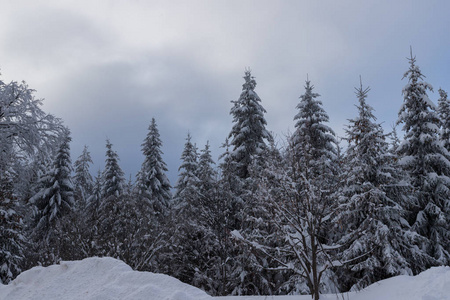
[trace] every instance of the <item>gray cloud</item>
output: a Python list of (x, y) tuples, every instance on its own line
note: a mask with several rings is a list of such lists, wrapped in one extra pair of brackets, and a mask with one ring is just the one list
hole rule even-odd
[(343, 125), (356, 114), (354, 88), (362, 75), (364, 85), (372, 86), (368, 101), (375, 109), (380, 122), (384, 121), (386, 130), (396, 120), (399, 107), (402, 101), (401, 90), (406, 83), (400, 79), (408, 66), (405, 57), (409, 55), (409, 46), (412, 45), (428, 81), (437, 87), (449, 88), (450, 74), (444, 66), (450, 65), (448, 30), (450, 21), (447, 15), (450, 5), (445, 1), (386, 1), (323, 1), (317, 2), (275, 1), (135, 1), (131, 2), (83, 1), (68, 3), (58, 1), (36, 2), (15, 2), (0, 11), (0, 66), (6, 79), (25, 80), (38, 91), (37, 96), (46, 98), (44, 109), (63, 118), (73, 132), (72, 155), (74, 160), (80, 153), (84, 144), (89, 145), (97, 168), (103, 168), (106, 136), (110, 138), (119, 154), (125, 172), (134, 176), (142, 161), (140, 147), (152, 117), (156, 118), (164, 145), (165, 159), (169, 165), (171, 182), (175, 184), (179, 159), (187, 132), (191, 132), (200, 149), (209, 139), (216, 158), (221, 151), (219, 147), (231, 128), (230, 101), (238, 99), (243, 81), (242, 76), (245, 67), (251, 67), (258, 84), (256, 89), (267, 111), (268, 128), (281, 137), (293, 128), (298, 98), (304, 91), (304, 82), (308, 73), (330, 115), (331, 125), (340, 136), (344, 134)]

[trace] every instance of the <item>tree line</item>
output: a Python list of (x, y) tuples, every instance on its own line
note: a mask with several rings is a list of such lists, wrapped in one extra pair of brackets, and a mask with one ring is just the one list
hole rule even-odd
[(90, 171), (92, 160), (87, 146), (72, 165), (70, 153), (70, 131), (61, 120), (40, 110), (41, 101), (34, 98), (33, 91), (23, 82), (0, 83), (0, 279), (5, 285), (22, 271), (36, 265), (46, 265), (93, 256), (109, 256), (121, 259), (137, 270), (165, 273), (205, 290), (212, 295), (311, 294), (317, 300), (321, 293), (357, 290), (382, 279), (402, 274), (413, 275), (433, 266), (449, 265), (450, 259), (450, 107), (446, 92), (440, 88), (437, 106), (427, 96), (432, 86), (426, 82), (411, 53), (397, 124), (402, 126), (404, 137), (400, 140), (394, 127), (392, 132), (385, 133), (368, 102), (370, 89), (362, 84), (355, 88), (357, 115), (347, 123), (343, 143), (328, 125), (329, 118), (311, 82), (307, 79), (294, 116), (295, 129), (281, 148), (277, 146), (271, 133), (266, 129), (265, 110), (256, 91), (256, 82), (250, 71), (246, 70), (241, 94), (229, 110), (234, 122), (217, 163), (212, 159), (209, 142), (200, 151), (188, 133), (181, 157), (178, 180), (173, 188), (166, 175), (167, 167), (162, 157), (162, 143), (156, 121), (152, 119), (141, 148), (144, 160), (134, 182), (126, 180), (111, 142), (107, 139), (105, 167), (93, 178)]

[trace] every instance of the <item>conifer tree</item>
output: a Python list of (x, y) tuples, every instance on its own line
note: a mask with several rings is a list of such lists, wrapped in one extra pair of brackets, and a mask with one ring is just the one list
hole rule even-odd
[(103, 172), (102, 185), (103, 183), (102, 192), (102, 198), (105, 199), (111, 196), (118, 196), (123, 193), (125, 179), (124, 178), (124, 173), (120, 167), (118, 162), (119, 158), (116, 152), (112, 150), (112, 145), (108, 139), (105, 144), (107, 149), (106, 153), (105, 168)]
[[(248, 231), (245, 227), (240, 232), (232, 231), (238, 240), (243, 240), (255, 252), (266, 258), (269, 264), (275, 264), (271, 268), (282, 271), (286, 278), (277, 283), (276, 289), (286, 292), (307, 293), (311, 294), (314, 299), (319, 299), (321, 291), (331, 291), (329, 284), (325, 284), (325, 278), (332, 276), (328, 269), (334, 265), (329, 255), (328, 234), (330, 215), (333, 211), (334, 206), (333, 199), (336, 182), (335, 178), (336, 168), (336, 144), (333, 131), (325, 124), (328, 120), (328, 116), (321, 106), (321, 102), (316, 99), (319, 95), (312, 92), (313, 87), (307, 79), (305, 89), (305, 94), (300, 97), (301, 101), (297, 107), (299, 111), (295, 117), (296, 122), (296, 130), (289, 140), (285, 163), (278, 162), (277, 155), (273, 155), (275, 159), (270, 159), (264, 175), (260, 176), (257, 186), (256, 195), (260, 199), (259, 204), (270, 214), (266, 222), (273, 224), (273, 228), (261, 226), (254, 233), (244, 237), (240, 234)], [(264, 216), (260, 222), (264, 225)], [(266, 152), (265, 157), (270, 157)]]
[(272, 139), (271, 135), (265, 128), (267, 124), (263, 114), (267, 113), (261, 104), (261, 100), (255, 91), (256, 82), (252, 76), (250, 70), (245, 70), (244, 82), (241, 95), (237, 101), (232, 101), (233, 105), (230, 114), (232, 115), (234, 124), (229, 135), (230, 143), (233, 147), (231, 154), (231, 158), (236, 162), (236, 173), (242, 178), (247, 178), (249, 175), (248, 167), (252, 164), (252, 160), (258, 157), (267, 147), (266, 142)]
[(376, 119), (373, 113), (373, 108), (367, 104), (366, 99), (370, 88), (363, 89), (362, 85), (355, 90), (358, 98), (358, 116), (350, 120), (350, 124), (346, 129), (348, 145), (346, 155), (345, 186), (335, 222), (339, 225), (341, 233), (338, 243), (343, 246), (339, 254), (340, 261), (345, 262), (344, 271), (340, 270), (341, 285), (344, 290), (350, 288), (358, 290), (370, 284), (385, 278), (401, 274), (411, 274), (410, 266), (415, 257), (416, 253), (411, 253), (414, 244), (418, 243), (415, 235), (409, 232), (409, 227), (404, 219), (405, 211), (403, 207), (404, 203), (399, 194), (408, 194), (407, 186), (402, 185), (399, 171), (391, 158), (386, 137), (380, 124), (375, 123)]
[(198, 170), (198, 155), (196, 146), (191, 141), (191, 135), (188, 133), (181, 157), (182, 162), (179, 168), (179, 175), (176, 187), (176, 192), (174, 196), (174, 213), (172, 220), (175, 233), (175, 241), (174, 258), (170, 273), (184, 282), (192, 284), (195, 274), (195, 270), (198, 263), (200, 246), (203, 235), (203, 228), (199, 225), (198, 220), (199, 213), (201, 209), (200, 204), (200, 200)]
[(92, 193), (88, 199), (84, 210), (85, 214), (84, 220), (86, 229), (85, 233), (84, 238), (88, 246), (88, 258), (99, 254), (100, 252), (98, 248), (99, 230), (100, 221), (99, 223), (100, 204), (102, 203), (102, 189), (103, 185), (102, 180), (102, 172), (99, 170), (97, 175), (94, 181)]
[(73, 194), (74, 190), (71, 177), (72, 168), (69, 143), (71, 139), (69, 135), (68, 128), (62, 137), (58, 151), (51, 165), (40, 180), (41, 188), (29, 201), (34, 205), (34, 223), (32, 236), (34, 244), (36, 259), (38, 263), (49, 264), (53, 264), (62, 259), (73, 259), (78, 250), (74, 247), (73, 242), (70, 238), (72, 228), (69, 220), (72, 216), (74, 204), (74, 198)]
[(280, 215), (280, 222), (286, 219), (289, 225), (283, 229), (291, 253), (302, 253), (301, 257), (297, 257), (292, 263), (294, 272), (303, 279), (311, 294), (314, 299), (319, 299), (319, 292), (324, 290), (322, 281), (327, 274), (327, 269), (331, 266), (325, 245), (329, 242), (328, 232), (329, 214), (333, 212), (336, 205), (334, 195), (336, 187), (336, 157), (337, 153), (335, 135), (332, 129), (325, 124), (330, 120), (322, 106), (322, 102), (318, 100), (319, 94), (313, 92), (313, 87), (307, 79), (305, 87), (305, 93), (300, 97), (300, 101), (297, 106), (298, 112), (294, 118), (296, 130), (290, 140), (288, 156), (288, 163), (291, 180), (284, 183), (291, 187), (286, 189), (286, 196), (289, 201), (284, 202), (282, 206), (277, 205), (277, 210)]
[[(280, 236), (282, 236), (274, 221), (274, 208), (271, 202), (274, 200), (275, 188), (279, 183), (272, 181), (272, 180), (282, 167), (282, 158), (272, 139), (262, 155), (264, 158), (264, 169), (256, 160), (249, 168), (250, 177), (246, 180), (252, 179), (253, 187), (245, 196), (245, 204), (241, 212), (243, 225), (241, 226), (240, 233), (250, 241), (257, 243), (271, 249), (280, 249), (284, 246), (280, 241)], [(232, 283), (235, 285), (233, 293), (238, 294), (261, 295), (272, 295), (278, 293), (283, 293), (281, 285), (285, 283), (286, 272), (283, 269), (276, 273), (269, 270), (280, 267), (275, 258), (265, 255), (261, 255), (254, 247), (252, 243), (240, 243), (235, 260), (234, 275)], [(279, 196), (283, 191), (278, 191)]]
[(218, 158), (222, 161), (219, 165), (221, 175), (219, 183), (226, 202), (226, 226), (228, 230), (241, 229), (244, 217), (243, 214), (244, 201), (242, 197), (242, 192), (245, 182), (236, 172), (238, 163), (232, 158), (232, 146), (227, 138), (222, 146), (226, 151)]
[(171, 185), (166, 175), (167, 167), (162, 158), (162, 151), (161, 149), (162, 143), (160, 139), (160, 135), (154, 118), (153, 117), (151, 123), (148, 129), (148, 133), (142, 145), (142, 151), (145, 157), (142, 167), (137, 176), (137, 182), (138, 194), (146, 200), (154, 213), (166, 215), (171, 197)]
[[(198, 257), (196, 269), (192, 283), (213, 295), (220, 295), (224, 293), (221, 286), (222, 280), (220, 275), (223, 267), (222, 263), (226, 260), (222, 260), (223, 254), (222, 241), (218, 240), (222, 237), (217, 230), (217, 222), (222, 212), (217, 210), (220, 201), (219, 196), (220, 191), (217, 186), (217, 173), (213, 166), (215, 163), (211, 156), (209, 141), (200, 152), (197, 169), (198, 185), (198, 200), (195, 218), (193, 221), (201, 237), (197, 246), (197, 250), (203, 254)], [(219, 230), (223, 230), (222, 226)]]
[(199, 191), (204, 201), (208, 202), (208, 192), (213, 189), (213, 185), (215, 184), (217, 173), (213, 166), (215, 163), (213, 159), (212, 159), (209, 142), (208, 141), (203, 150), (202, 148), (199, 158), (198, 169), (197, 174), (198, 172), (199, 184)]
[(73, 179), (75, 187), (75, 194), (77, 199), (77, 203), (83, 207), (93, 191), (94, 182), (89, 170), (90, 165), (93, 163), (90, 153), (87, 146), (84, 146), (83, 152), (74, 163), (75, 175)]
[(23, 223), (21, 215), (17, 211), (18, 201), (13, 192), (13, 183), (9, 171), (1, 168), (7, 168), (5, 164), (1, 164), (0, 171), (0, 284), (7, 284), (21, 272), (24, 259), (25, 238), (23, 234)]
[(70, 157), (70, 148), (69, 143), (71, 139), (67, 132), (61, 142), (57, 155), (54, 160), (52, 165), (44, 176), (40, 180), (42, 187), (40, 191), (30, 199), (30, 203), (34, 204), (36, 208), (35, 219), (35, 227), (38, 232), (42, 233), (46, 238), (55, 224), (55, 221), (71, 211), (74, 204), (73, 191), (73, 186), (71, 178), (72, 167)]
[[(223, 174), (225, 183), (230, 190), (231, 195), (230, 208), (234, 212), (232, 218), (234, 224), (232, 229), (238, 229), (242, 232), (252, 230), (245, 226), (251, 226), (247, 214), (252, 210), (252, 206), (257, 206), (254, 196), (257, 190), (257, 178), (253, 175), (264, 169), (266, 161), (264, 156), (268, 149), (267, 144), (274, 139), (266, 128), (267, 123), (264, 116), (266, 111), (261, 104), (261, 99), (255, 91), (256, 82), (252, 76), (250, 70), (246, 70), (241, 94), (237, 101), (232, 101), (233, 105), (230, 112), (233, 118), (233, 126), (229, 136), (231, 149), (224, 157), (223, 165), (227, 168)], [(236, 251), (232, 277), (233, 294), (239, 294), (264, 293), (263, 282), (253, 267), (254, 263), (247, 255), (248, 248), (242, 244)]]
[[(403, 90), (404, 102), (399, 112), (398, 123), (403, 123), (404, 137), (404, 142), (399, 146), (398, 151), (400, 158), (400, 164), (409, 175), (414, 191), (415, 201), (411, 202), (409, 208), (410, 212), (409, 221), (415, 231), (428, 239), (423, 250), (434, 258), (437, 264), (447, 265), (449, 261), (449, 210), (450, 204), (449, 179), (450, 169), (449, 154), (439, 139), (439, 131), (440, 123), (434, 103), (428, 98), (427, 91), (432, 91), (432, 86), (423, 81), (424, 77), (416, 63), (416, 58), (411, 55), (409, 59), (409, 69), (403, 76), (409, 80)], [(432, 262), (414, 268), (415, 273), (420, 272), (430, 266)]]
[(192, 206), (198, 199), (199, 195), (198, 186), (200, 181), (197, 175), (198, 173), (198, 155), (196, 146), (191, 142), (191, 135), (188, 133), (184, 147), (181, 157), (182, 163), (179, 168), (179, 176), (176, 187), (175, 200), (176, 205), (178, 210), (183, 210), (189, 206)]
[(441, 123), (440, 138), (443, 143), (444, 147), (449, 151), (450, 151), (450, 104), (448, 99), (447, 98), (447, 93), (443, 89), (439, 89), (439, 93), (440, 97), (438, 101), (438, 112), (440, 119)]
[[(117, 153), (112, 150), (112, 145), (108, 139), (105, 144), (107, 149), (106, 153), (105, 168), (102, 174), (102, 183), (101, 200), (98, 208), (99, 222), (98, 229), (100, 254), (115, 257), (124, 257), (122, 245), (125, 241), (122, 233), (123, 227), (122, 222), (127, 221), (122, 219), (128, 210), (129, 204), (125, 201), (129, 200), (129, 195), (124, 194), (124, 185), (125, 181), (123, 172), (119, 165), (119, 158)], [(135, 216), (131, 216), (126, 217), (127, 220)]]
[(305, 87), (305, 93), (300, 98), (300, 102), (297, 106), (298, 112), (294, 118), (296, 120), (295, 131), (291, 138), (292, 150), (295, 157), (294, 158), (299, 164), (299, 169), (306, 178), (318, 178), (320, 180), (327, 176), (332, 166), (331, 163), (335, 160), (336, 154), (336, 142), (335, 135), (332, 129), (325, 124), (329, 122), (329, 118), (322, 106), (322, 102), (316, 98), (321, 95), (313, 92), (314, 87), (307, 79)]

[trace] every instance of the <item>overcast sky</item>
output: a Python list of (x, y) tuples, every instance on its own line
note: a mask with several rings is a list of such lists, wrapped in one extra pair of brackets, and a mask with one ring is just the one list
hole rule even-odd
[(209, 139), (215, 160), (222, 151), (220, 147), (231, 129), (230, 101), (238, 98), (242, 88), (244, 69), (250, 67), (257, 83), (256, 89), (267, 112), (268, 129), (281, 139), (293, 128), (298, 98), (304, 91), (304, 83), (307, 73), (329, 115), (332, 128), (342, 137), (348, 119), (356, 115), (354, 87), (358, 85), (361, 74), (364, 86), (371, 86), (368, 101), (375, 109), (375, 114), (387, 131), (395, 121), (402, 101), (401, 89), (407, 82), (401, 78), (408, 67), (407, 59), (411, 45), (426, 79), (436, 90), (430, 96), (436, 103), (439, 87), (450, 91), (450, 1), (393, 1), (375, 0), (267, 1), (259, 0), (169, 1), (136, 0), (124, 1), (14, 1), (0, 0), (0, 70), (2, 81), (25, 80), (36, 92), (36, 97), (45, 98), (43, 109), (63, 119), (72, 132), (71, 152), (73, 161), (80, 155), (84, 144), (88, 145), (94, 160), (93, 173), (104, 166), (106, 137), (110, 139), (121, 160), (121, 165), (127, 176), (134, 177), (142, 162), (141, 145), (152, 117), (156, 119), (163, 143), (164, 158), (169, 168), (169, 178), (174, 186), (186, 135), (189, 131), (200, 149)]

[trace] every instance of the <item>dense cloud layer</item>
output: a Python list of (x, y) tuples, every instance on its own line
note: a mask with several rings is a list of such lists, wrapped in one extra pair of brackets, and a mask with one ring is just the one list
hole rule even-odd
[[(450, 89), (450, 73), (445, 66), (450, 65), (448, 30), (450, 21), (447, 14), (450, 4), (445, 1), (418, 2), (414, 1), (338, 1), (302, 2), (246, 1), (137, 1), (131, 2), (95, 1), (17, 1), (2, 5), (0, 17), (0, 65), (3, 80), (26, 80), (37, 92), (37, 96), (46, 98), (44, 109), (63, 118), (73, 132), (72, 154), (73, 160), (80, 154), (84, 144), (89, 145), (97, 169), (103, 167), (105, 138), (110, 138), (121, 159), (124, 171), (134, 176), (142, 161), (140, 146), (151, 118), (155, 117), (160, 129), (171, 180), (174, 184), (185, 135), (190, 131), (200, 149), (209, 139), (216, 157), (221, 151), (219, 147), (231, 128), (230, 101), (238, 98), (241, 89), (244, 67), (251, 67), (258, 84), (256, 89), (267, 111), (268, 128), (282, 138), (292, 128), (298, 96), (303, 92), (303, 83), (308, 73), (329, 114), (332, 126), (341, 136), (347, 119), (355, 116), (353, 87), (359, 85), (359, 74), (363, 79), (363, 83), (372, 87), (368, 100), (375, 109), (375, 113), (388, 130), (395, 120), (401, 101), (402, 76), (407, 67), (410, 44), (427, 79), (436, 88)], [(430, 95), (434, 101), (438, 95)]]

